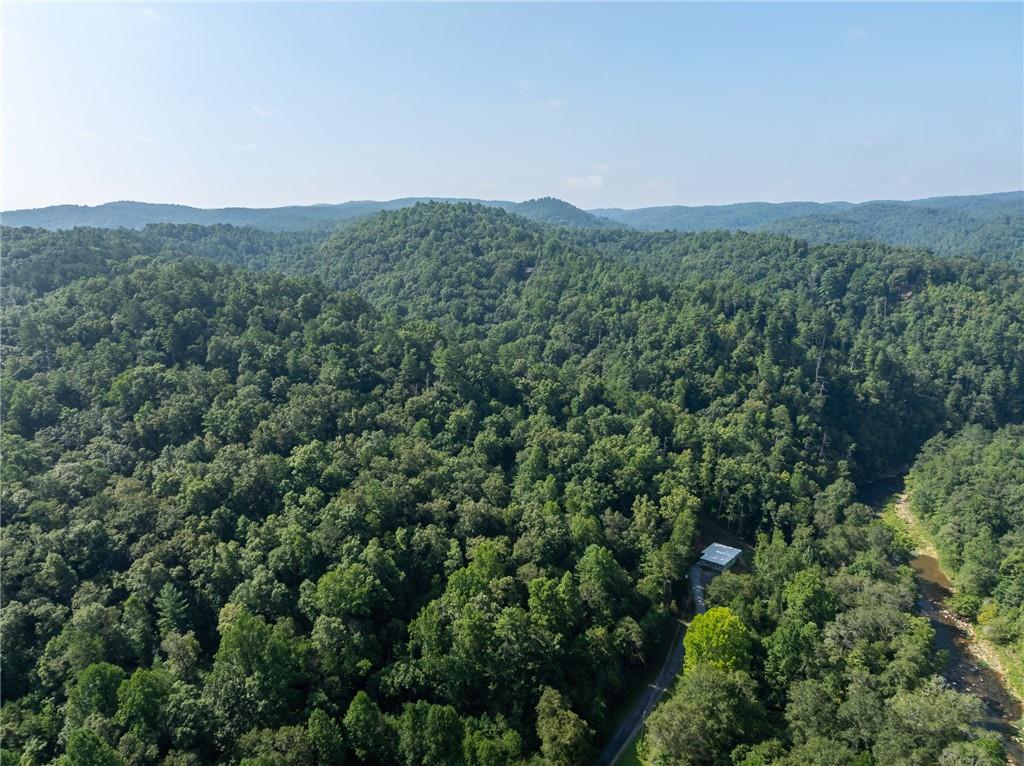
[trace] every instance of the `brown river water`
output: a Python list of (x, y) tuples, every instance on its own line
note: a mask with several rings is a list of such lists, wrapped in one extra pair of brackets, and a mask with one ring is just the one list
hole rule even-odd
[[(978, 659), (974, 651), (969, 626), (946, 607), (945, 601), (951, 594), (951, 582), (941, 569), (936, 557), (918, 553), (910, 562), (917, 576), (918, 587), (917, 612), (929, 619), (935, 631), (937, 648), (947, 652), (949, 658), (942, 675), (954, 689), (980, 697), (985, 706), (985, 727), (1001, 733), (1010, 763), (1016, 766), (1024, 766), (1024, 747), (1019, 740), (1014, 739), (1014, 722), (1019, 721), (1024, 713), (1024, 706), (1009, 693), (998, 673)], [(880, 509), (887, 500), (904, 489), (902, 480), (891, 479), (877, 482), (862, 488), (859, 500)]]
[(1024, 766), (1024, 748), (1013, 736), (1012, 722), (1019, 720), (1024, 712), (1020, 703), (1009, 694), (998, 674), (986, 665), (979, 663), (972, 650), (971, 636), (966, 625), (945, 606), (945, 599), (951, 595), (951, 584), (933, 556), (916, 555), (910, 563), (917, 575), (919, 592), (916, 609), (930, 620), (935, 631), (937, 648), (948, 652), (949, 660), (943, 674), (953, 688), (979, 696), (985, 704), (986, 718), (985, 725), (1003, 736), (1010, 762), (1020, 766)]

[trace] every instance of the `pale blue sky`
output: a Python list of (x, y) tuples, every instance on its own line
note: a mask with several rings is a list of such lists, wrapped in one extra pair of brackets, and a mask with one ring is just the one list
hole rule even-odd
[(247, 4), (11, 5), (3, 7), (2, 208), (131, 199), (201, 205), (278, 205), (426, 195), (520, 199), (551, 194), (585, 207), (720, 203), (752, 200), (909, 198), (1024, 188), (1024, 4), (996, 4), (615, 4), (431, 5)]

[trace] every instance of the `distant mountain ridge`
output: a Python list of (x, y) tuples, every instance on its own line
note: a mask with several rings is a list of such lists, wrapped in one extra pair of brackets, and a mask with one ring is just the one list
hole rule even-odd
[(595, 214), (634, 228), (650, 231), (674, 230), (679, 231), (701, 231), (719, 229), (731, 230), (753, 228), (795, 217), (813, 215), (826, 210), (835, 211), (851, 207), (855, 203), (839, 202), (825, 203), (803, 202), (768, 203), (763, 202), (748, 202), (723, 205), (691, 206), (662, 206), (633, 209), (607, 208), (592, 210)]
[(422, 202), (470, 202), (503, 209), (536, 222), (578, 228), (599, 228), (620, 227), (624, 225), (589, 213), (561, 200), (548, 197), (518, 203), (500, 200), (481, 200), (462, 198), (416, 197), (382, 201), (353, 201), (337, 204), (259, 208), (232, 207), (208, 209), (182, 205), (121, 201), (94, 206), (67, 205), (8, 211), (0, 214), (0, 222), (7, 226), (25, 226), (54, 230), (81, 227), (140, 229), (149, 224), (227, 224), (276, 231), (295, 231), (333, 228), (339, 224), (385, 211), (401, 209)]
[(414, 197), (383, 201), (352, 201), (343, 203), (269, 208), (232, 208), (204, 209), (180, 205), (119, 201), (92, 207), (65, 205), (0, 213), (0, 223), (7, 226), (24, 226), (54, 230), (81, 227), (141, 229), (149, 224), (227, 224), (271, 231), (327, 231), (346, 223), (385, 211), (407, 208), (421, 202), (473, 203), (502, 209), (538, 223), (583, 229), (625, 228), (646, 231), (686, 231), (731, 230), (768, 231), (819, 243), (867, 240), (902, 246), (925, 248), (943, 255), (963, 255), (1024, 262), (1024, 190), (983, 195), (939, 197), (908, 201), (744, 203), (714, 206), (664, 206), (628, 210), (617, 208), (583, 210), (557, 198), (547, 197), (520, 202), (433, 197)]
[(955, 210), (974, 217), (989, 218), (1012, 210), (1024, 216), (1024, 190), (977, 195), (934, 197), (903, 201), (895, 200), (876, 200), (859, 203), (840, 201), (822, 203), (801, 201), (777, 203), (751, 202), (717, 205), (693, 206), (664, 206), (633, 209), (609, 208), (592, 209), (587, 212), (639, 229), (660, 231), (665, 230), (698, 231), (717, 229), (737, 229), (758, 228), (790, 219), (801, 219), (819, 215), (842, 216), (853, 211), (894, 209), (899, 208), (928, 208), (940, 210)]
[(704, 231), (718, 229), (776, 232), (815, 243), (830, 243), (867, 240), (902, 246), (926, 248), (942, 255), (966, 255), (1020, 261), (1024, 258), (1024, 190), (983, 195), (939, 197), (905, 201), (831, 202), (744, 203), (718, 206), (670, 206), (627, 210), (611, 208), (587, 211), (644, 231)]

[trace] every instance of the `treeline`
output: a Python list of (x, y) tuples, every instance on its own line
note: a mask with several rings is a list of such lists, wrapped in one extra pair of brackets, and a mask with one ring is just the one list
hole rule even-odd
[[(972, 702), (934, 686), (931, 637), (911, 616), (905, 554), (851, 504), (849, 479), (897, 470), (934, 432), (972, 422), (994, 427), (1021, 417), (1024, 395), (1019, 347), (1024, 292), (1014, 269), (865, 245), (813, 247), (775, 235), (655, 235), (551, 229), (479, 205), (421, 205), (343, 229), (328, 240), (223, 227), (167, 226), (135, 231), (8, 232), (3, 323), (3, 759), (28, 764), (376, 763), (381, 764), (588, 764), (612, 710), (678, 610), (699, 513), (712, 514), (743, 534), (769, 533), (754, 576), (726, 601), (750, 634), (751, 658), (735, 688), (756, 690), (756, 724), (716, 743), (698, 763), (727, 763), (737, 746), (773, 758), (802, 758), (811, 735), (840, 743), (864, 763), (920, 763), (918, 754), (885, 748), (904, 724), (886, 719), (859, 741), (842, 715), (816, 729), (782, 716), (802, 681), (821, 682), (836, 706), (937, 695), (960, 711), (955, 735), (927, 746), (976, 748)], [(833, 611), (788, 621), (785, 588), (806, 569), (837, 597)], [(837, 631), (836, 656), (789, 667), (812, 631)], [(275, 272), (263, 274), (193, 257)]]
[(1024, 427), (1017, 425), (991, 432), (977, 425), (951, 436), (939, 435), (926, 444), (910, 474), (910, 505), (915, 515), (923, 521), (934, 540), (944, 568), (952, 573), (956, 592), (952, 603), (956, 609), (978, 623), (982, 634), (999, 644), (1016, 647), (1019, 657), (1024, 657)]

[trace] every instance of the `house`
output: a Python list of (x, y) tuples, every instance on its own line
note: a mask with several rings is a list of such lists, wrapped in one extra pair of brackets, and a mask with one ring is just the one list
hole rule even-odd
[(742, 553), (740, 549), (735, 548), (718, 543), (712, 543), (704, 549), (697, 565), (703, 569), (716, 573), (724, 572), (732, 568), (739, 559)]

